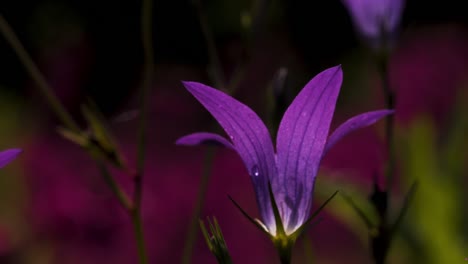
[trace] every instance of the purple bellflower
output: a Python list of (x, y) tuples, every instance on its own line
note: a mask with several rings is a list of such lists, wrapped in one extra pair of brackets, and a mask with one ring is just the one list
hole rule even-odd
[[(312, 204), (312, 196), (316, 175), (322, 158), (333, 145), (344, 136), (355, 130), (372, 124), (394, 111), (390, 110), (381, 110), (362, 114), (350, 119), (336, 129), (332, 135), (328, 137), (330, 125), (342, 81), (342, 71), (340, 65), (323, 71), (311, 80), (300, 92), (286, 111), (279, 126), (276, 141), (276, 151), (273, 145), (268, 129), (257, 115), (247, 106), (226, 94), (220, 91), (196, 82), (182, 82), (186, 88), (214, 117), (226, 132), (230, 140), (219, 135), (205, 132), (196, 133), (185, 136), (176, 141), (177, 145), (195, 145), (207, 143), (213, 143), (227, 147), (236, 151), (244, 162), (253, 183), (257, 202), (261, 217), (261, 225), (273, 238), (277, 236), (277, 226), (278, 220), (275, 214), (279, 213), (282, 235), (289, 236), (301, 227), (308, 220)], [(273, 207), (270, 197), (275, 199), (277, 210)]]
[(357, 32), (365, 39), (372, 48), (377, 49), (385, 47), (384, 45), (392, 46), (399, 26), (403, 9), (405, 4), (405, 0), (342, 0), (343, 3), (348, 10), (350, 14)]
[(19, 149), (6, 149), (8, 150), (0, 151), (0, 168), (2, 168), (8, 164), (16, 158), (19, 153), (23, 150)]

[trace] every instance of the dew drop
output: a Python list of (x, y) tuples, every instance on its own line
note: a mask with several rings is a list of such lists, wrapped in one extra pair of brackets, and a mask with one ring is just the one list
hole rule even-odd
[(258, 177), (259, 175), (259, 170), (257, 165), (254, 165), (251, 170), (251, 175), (254, 175), (252, 176)]

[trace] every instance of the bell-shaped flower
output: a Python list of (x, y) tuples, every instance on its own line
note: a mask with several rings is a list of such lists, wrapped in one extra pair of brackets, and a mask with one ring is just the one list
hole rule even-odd
[(19, 149), (6, 149), (8, 150), (0, 151), (0, 168), (2, 168), (8, 164), (16, 158), (19, 153), (23, 150)]
[(342, 0), (343, 3), (348, 10), (350, 14), (356, 30), (373, 49), (387, 48), (393, 46), (400, 23), (402, 12), (404, 8), (405, 2), (404, 0)]
[[(218, 90), (196, 82), (183, 82), (186, 88), (214, 117), (227, 133), (229, 140), (217, 134), (205, 132), (190, 134), (179, 139), (176, 143), (180, 145), (196, 145), (204, 143), (214, 143), (225, 146), (234, 150), (239, 154), (245, 165), (253, 183), (257, 202), (261, 217), (261, 225), (273, 238), (278, 235), (289, 236), (301, 227), (309, 219), (312, 203), (312, 195), (317, 172), (321, 161), (326, 152), (341, 138), (356, 129), (370, 125), (394, 111), (384, 110), (364, 113), (350, 119), (336, 129), (334, 133), (329, 137), (329, 130), (342, 81), (342, 71), (340, 65), (321, 72), (305, 86), (285, 112), (279, 127), (276, 140), (276, 151), (273, 145), (269, 132), (262, 120), (247, 106), (228, 95)], [(277, 214), (279, 214), (281, 227), (277, 227)], [(272, 204), (271, 198), (275, 198), (276, 204)], [(276, 234), (279, 229), (283, 234)]]

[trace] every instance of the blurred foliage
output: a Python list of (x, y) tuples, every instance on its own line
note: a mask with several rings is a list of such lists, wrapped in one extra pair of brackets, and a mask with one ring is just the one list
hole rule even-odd
[(423, 117), (417, 120), (405, 131), (400, 132), (404, 149), (402, 155), (403, 171), (402, 184), (409, 184), (411, 178), (418, 178), (420, 185), (415, 197), (414, 203), (405, 222), (402, 233), (408, 246), (412, 248), (412, 261), (418, 261), (422, 260), (426, 263), (459, 263), (466, 257), (468, 244), (466, 229), (467, 212), (466, 207), (467, 196), (466, 191), (466, 173), (461, 169), (466, 167), (466, 150), (468, 146), (468, 113), (467, 102), (460, 102), (455, 105), (455, 110), (448, 131), (438, 131), (429, 118)]
[[(37, 243), (27, 244), (33, 231), (30, 227), (30, 223), (27, 217), (26, 211), (30, 202), (30, 198), (28, 194), (28, 188), (23, 177), (22, 162), (23, 153), (18, 156), (16, 161), (8, 165), (0, 170), (0, 243), (7, 242), (7, 248), (13, 252), (7, 252), (13, 256), (3, 256), (0, 251), (0, 263), (4, 263), (4, 261), (12, 261), (11, 263), (39, 263), (48, 263), (50, 248), (46, 243), (41, 244)], [(0, 113), (2, 113), (0, 120), (0, 149), (6, 149), (15, 146), (22, 146), (29, 131), (24, 130), (26, 122), (32, 127), (34, 123), (29, 118), (25, 118), (26, 113), (24, 102), (18, 95), (0, 86)]]

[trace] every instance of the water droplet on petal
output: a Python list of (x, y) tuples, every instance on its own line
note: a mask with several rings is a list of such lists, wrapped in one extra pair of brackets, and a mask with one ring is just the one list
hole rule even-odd
[(234, 137), (231, 135), (229, 135), (230, 139), (233, 140), (234, 140)]
[(257, 165), (254, 165), (251, 170), (251, 175), (254, 175), (252, 176), (258, 177), (259, 175), (259, 170)]

